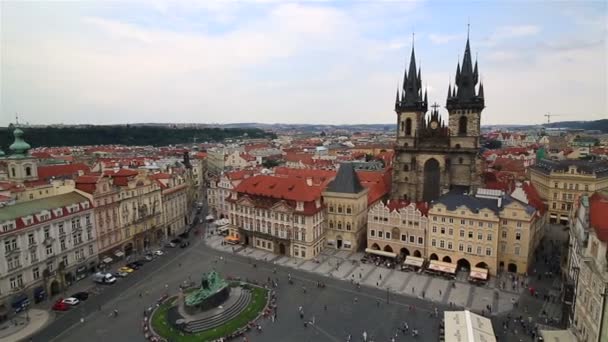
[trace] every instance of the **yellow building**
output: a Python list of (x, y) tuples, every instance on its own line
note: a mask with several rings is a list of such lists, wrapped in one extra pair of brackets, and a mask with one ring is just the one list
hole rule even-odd
[(489, 274), (495, 274), (499, 271), (526, 273), (535, 249), (542, 234), (542, 222), (540, 213), (531, 205), (507, 195), (499, 190), (479, 189), (475, 196), (453, 191), (442, 196), (434, 202), (429, 211), (428, 255), (430, 260), (438, 260), (454, 264), (460, 269), (483, 268), (488, 270)]
[(362, 186), (358, 176), (351, 163), (342, 163), (336, 176), (329, 184), (323, 193), (324, 202), (327, 207), (327, 229), (326, 234), (327, 246), (335, 248), (356, 251), (365, 245), (367, 220), (368, 194), (369, 190)]
[(542, 199), (548, 203), (548, 207), (549, 219), (551, 223), (557, 223), (568, 224), (570, 211), (577, 196), (590, 194), (603, 189), (608, 189), (608, 161), (565, 160), (557, 161), (543, 159), (529, 168), (531, 182), (538, 190)]
[(123, 232), (123, 250), (126, 255), (130, 255), (134, 252), (143, 252), (154, 244), (163, 240), (163, 232), (161, 219), (162, 203), (160, 187), (158, 183), (150, 179), (144, 171), (140, 173), (136, 171), (127, 169), (120, 169), (119, 171), (109, 173), (115, 183), (120, 189), (119, 193), (120, 201), (120, 221)]
[(164, 229), (163, 237), (168, 238), (183, 233), (185, 228), (189, 224), (188, 217), (189, 210), (188, 193), (189, 185), (186, 178), (181, 175), (163, 173), (159, 173), (149, 176), (153, 179), (161, 186), (162, 200), (162, 222)]

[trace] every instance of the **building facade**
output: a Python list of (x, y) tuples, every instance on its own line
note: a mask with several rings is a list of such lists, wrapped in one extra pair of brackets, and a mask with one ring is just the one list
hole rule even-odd
[(127, 256), (135, 252), (142, 252), (150, 248), (153, 244), (160, 243), (164, 237), (164, 231), (162, 227), (162, 219), (161, 215), (162, 207), (162, 196), (159, 184), (149, 178), (145, 172), (140, 173), (136, 171), (127, 169), (122, 169), (116, 172), (112, 172), (111, 175), (115, 185), (119, 186), (120, 205), (119, 218), (123, 232), (123, 251)]
[(189, 219), (188, 190), (190, 185), (181, 175), (163, 174), (157, 174), (150, 177), (158, 182), (161, 188), (162, 201), (162, 223), (164, 227), (164, 231), (163, 238), (168, 239), (184, 232), (184, 229), (190, 224)]
[(460, 268), (469, 269), (473, 267), (488, 269), (489, 274), (495, 274), (500, 271), (526, 273), (532, 261), (534, 250), (542, 235), (542, 221), (536, 208), (505, 194), (499, 190), (479, 189), (475, 195), (452, 192), (440, 197), (429, 209), (428, 258), (455, 264)]
[(402, 259), (406, 256), (411, 255), (416, 257), (427, 258), (426, 243), (426, 238), (428, 223), (428, 218), (426, 215), (427, 208), (426, 204), (416, 204), (401, 200), (390, 200), (385, 203), (381, 201), (370, 207), (368, 214), (367, 244), (368, 248), (398, 254)]
[(96, 235), (93, 207), (86, 197), (76, 192), (72, 192), (0, 208), (0, 237), (4, 257), (0, 259), (0, 302), (7, 301), (11, 297), (23, 294), (33, 298), (43, 290), (54, 296), (74, 282), (87, 276), (98, 264)]
[(467, 38), (462, 67), (458, 63), (454, 88), (449, 85), (446, 107), (449, 113), (448, 126), (441, 120), (436, 103), (430, 114), (426, 115), (428, 107), (427, 93), (422, 91), (421, 71), (416, 68), (414, 49), (412, 48), (409, 69), (404, 74), (403, 89), (397, 91), (395, 106), (398, 121), (397, 128), (392, 193), (393, 199), (403, 199), (411, 201), (432, 201), (456, 186), (469, 188), (473, 192), (480, 184), (481, 163), (478, 158), (481, 112), (485, 106), (483, 84), (476, 88), (479, 83), (477, 61), (473, 67), (469, 43)]
[(591, 196), (583, 195), (578, 198), (572, 211), (569, 235), (569, 247), (567, 273), (569, 283), (573, 288), (574, 295), (571, 301), (566, 301), (570, 306), (570, 315), (569, 319), (570, 329), (580, 341), (599, 342), (608, 340), (608, 296), (608, 193), (596, 193)]
[(242, 244), (271, 252), (279, 255), (283, 255), (306, 259), (315, 258), (323, 249), (325, 242), (325, 208), (322, 201), (320, 187), (307, 184), (305, 180), (291, 177), (281, 177), (258, 175), (244, 180), (238, 185), (228, 200), (230, 204), (230, 217), (229, 233), (230, 237), (239, 240)]
[(554, 223), (568, 224), (570, 212), (577, 196), (591, 194), (596, 191), (608, 189), (608, 161), (565, 160), (557, 161), (542, 159), (529, 169), (531, 183), (538, 189), (541, 198), (548, 203), (549, 222)]
[(114, 185), (111, 178), (98, 175), (87, 175), (76, 178), (76, 189), (79, 190), (90, 199), (94, 207), (94, 221), (96, 222), (97, 242), (101, 261), (105, 260), (110, 262), (116, 258), (120, 258), (125, 254), (122, 250), (122, 246), (124, 242), (124, 235), (119, 218), (120, 202), (120, 197), (119, 188)]
[(323, 199), (327, 209), (327, 224), (326, 235), (327, 247), (357, 251), (365, 244), (367, 221), (368, 195), (369, 189), (362, 186), (358, 176), (351, 163), (342, 163), (336, 176), (328, 185), (323, 194)]

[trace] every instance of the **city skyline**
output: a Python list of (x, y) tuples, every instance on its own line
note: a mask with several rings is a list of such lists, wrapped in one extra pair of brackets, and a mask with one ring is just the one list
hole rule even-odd
[[(237, 122), (338, 124), (395, 122), (394, 95), (410, 54), (414, 31), (417, 64), (422, 66), (422, 77), (429, 94), (429, 102), (444, 105), (449, 82), (453, 84), (457, 60), (462, 60), (469, 21), (473, 57), (478, 59), (486, 95), (486, 106), (481, 124), (534, 124), (544, 122), (546, 112), (560, 115), (554, 121), (603, 119), (608, 111), (607, 88), (607, 4), (599, 2), (571, 4), (474, 3), (462, 2), (454, 4), (431, 2), (376, 3), (308, 2), (213, 2), (202, 4), (187, 1), (146, 3), (133, 0), (121, 6), (109, 3), (2, 3), (1, 38), (2, 45), (0, 103), (0, 125), (8, 125), (19, 114), (21, 121), (33, 124), (108, 124), (146, 122), (232, 123)], [(445, 120), (448, 112), (442, 108), (441, 113)]]

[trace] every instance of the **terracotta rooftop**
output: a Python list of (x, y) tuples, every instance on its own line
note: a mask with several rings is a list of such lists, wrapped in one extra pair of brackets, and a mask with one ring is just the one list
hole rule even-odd
[(590, 198), (590, 226), (594, 229), (599, 240), (604, 242), (608, 242), (608, 194), (604, 192), (605, 193), (594, 193)]
[(321, 198), (322, 187), (318, 186), (309, 186), (304, 179), (293, 177), (280, 177), (264, 175), (257, 175), (243, 180), (236, 188), (236, 192), (257, 196), (261, 196), (287, 200), (306, 202), (314, 201)]
[(84, 174), (90, 172), (90, 168), (86, 164), (80, 163), (75, 163), (73, 164), (64, 164), (41, 166), (38, 167), (38, 175), (39, 179), (47, 180), (53, 177), (58, 178), (71, 178), (78, 174), (81, 170)]

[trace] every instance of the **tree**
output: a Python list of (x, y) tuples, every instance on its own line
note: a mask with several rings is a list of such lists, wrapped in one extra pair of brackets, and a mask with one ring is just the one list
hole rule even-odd
[(266, 159), (262, 164), (264, 167), (269, 169), (277, 166), (281, 164), (280, 160), (272, 159)]

